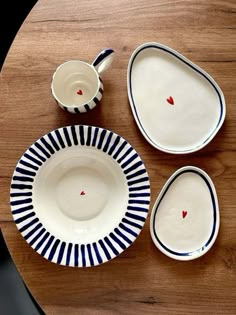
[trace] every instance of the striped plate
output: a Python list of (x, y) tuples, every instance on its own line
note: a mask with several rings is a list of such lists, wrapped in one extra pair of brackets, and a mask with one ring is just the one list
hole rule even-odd
[(12, 176), (10, 192), (10, 202), (12, 214), (18, 230), (30, 246), (38, 253), (51, 262), (72, 267), (88, 267), (97, 265), (107, 262), (120, 254), (134, 242), (143, 227), (148, 213), (150, 198), (150, 191), (149, 178), (144, 165), (138, 154), (126, 140), (111, 131), (93, 126), (76, 125), (56, 129), (43, 136), (30, 146), (20, 158)]

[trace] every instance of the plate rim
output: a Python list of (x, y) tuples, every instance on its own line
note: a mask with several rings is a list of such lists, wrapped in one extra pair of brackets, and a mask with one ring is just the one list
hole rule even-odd
[[(142, 134), (147, 141), (151, 145), (155, 148), (166, 153), (175, 154), (189, 154), (200, 150), (213, 140), (216, 135), (222, 126), (224, 122), (226, 115), (226, 107), (224, 95), (221, 89), (217, 83), (212, 76), (196, 64), (177, 51), (163, 44), (158, 42), (151, 41), (142, 44), (135, 48), (130, 57), (128, 63), (126, 81), (127, 79), (127, 88), (129, 103), (135, 120)], [(199, 145), (190, 149), (184, 151), (182, 150), (175, 150), (169, 149), (159, 145), (155, 140), (150, 138), (144, 127), (143, 127), (136, 109), (136, 106), (132, 96), (131, 79), (131, 74), (132, 66), (136, 56), (143, 50), (149, 48), (155, 48), (164, 50), (164, 51), (173, 55), (195, 71), (201, 74), (214, 88), (220, 99), (221, 112), (218, 123), (215, 128), (209, 136)]]
[[(185, 261), (193, 260), (199, 258), (205, 254), (211, 249), (215, 242), (217, 238), (219, 232), (220, 224), (220, 215), (218, 199), (214, 183), (208, 174), (202, 169), (198, 167), (192, 165), (188, 165), (179, 168), (174, 172), (172, 174), (167, 180), (163, 186), (155, 201), (151, 211), (150, 220), (150, 233), (152, 240), (154, 244), (162, 253), (171, 258), (176, 260)], [(211, 196), (211, 201), (213, 198), (214, 202), (213, 206), (215, 213), (215, 217), (213, 220), (213, 230), (212, 235), (210, 235), (209, 239), (206, 244), (205, 244), (198, 250), (192, 252), (182, 253), (177, 253), (179, 252), (173, 253), (170, 249), (170, 251), (166, 250), (158, 239), (157, 234), (154, 227), (155, 220), (155, 216), (158, 210), (158, 207), (162, 199), (170, 186), (177, 177), (182, 174), (188, 172), (193, 172), (197, 174), (202, 177), (208, 186)]]
[[(85, 124), (74, 124), (61, 127), (55, 128), (39, 137), (25, 149), (16, 163), (13, 170), (10, 182), (10, 186), (9, 203), (12, 216), (18, 230), (21, 235), (30, 247), (36, 252), (47, 260), (59, 265), (74, 267), (90, 267), (99, 265), (108, 262), (121, 254), (126, 249), (135, 242), (144, 227), (149, 211), (151, 194), (150, 179), (147, 169), (140, 155), (136, 150), (124, 137), (109, 129), (93, 125)], [(18, 174), (17, 168), (22, 167), (21, 161), (25, 158), (25, 154), (29, 153), (30, 149), (34, 148), (36, 143), (42, 144), (41, 140), (48, 141), (50, 134), (53, 139), (57, 131), (62, 133), (66, 129), (70, 136), (72, 135), (72, 128), (76, 132), (78, 143), (78, 147), (82, 147), (80, 130), (83, 130), (83, 135), (85, 139), (84, 128), (90, 130), (91, 140), (88, 146), (84, 141), (84, 146), (92, 147), (92, 140), (96, 139), (94, 147), (107, 155), (112, 150), (110, 156), (120, 167), (127, 185), (128, 191), (128, 198), (126, 207), (123, 211), (122, 221), (113, 229), (101, 239), (101, 244), (98, 239), (87, 243), (72, 242), (66, 241), (45, 229), (44, 224), (38, 217), (36, 209), (32, 209), (24, 211), (17, 212), (17, 206), (20, 210), (24, 205), (22, 201), (22, 197), (31, 199), (30, 206), (33, 202), (33, 179), (31, 182), (31, 188), (27, 188), (25, 192), (32, 192), (27, 196), (23, 194), (25, 188), (15, 188), (14, 184), (19, 182), (15, 178)], [(70, 259), (68, 264), (62, 262), (62, 258), (54, 262), (54, 257), (57, 257), (59, 244), (55, 245), (58, 240), (60, 241), (60, 254), (64, 255), (70, 244), (75, 247), (77, 245), (78, 254), (81, 249), (85, 255), (75, 264), (75, 260)], [(128, 182), (132, 182), (132, 176), (136, 171), (136, 167), (127, 173), (129, 169), (137, 163), (141, 168), (142, 172), (141, 177), (133, 177), (133, 179), (146, 179), (141, 182), (140, 186), (146, 187), (141, 192), (145, 193), (145, 198), (136, 196), (140, 195), (135, 188), (140, 187), (133, 183), (133, 188), (129, 186)], [(48, 232), (47, 241), (54, 237), (49, 247), (57, 246), (53, 253), (53, 257), (48, 258), (47, 251), (42, 255), (41, 247), (37, 248), (37, 245)], [(23, 177), (37, 176), (37, 173), (47, 160), (56, 152), (69, 147), (65, 141), (65, 148), (61, 147), (58, 141), (58, 151), (53, 145), (52, 139), (49, 145), (56, 151), (49, 157), (43, 156), (46, 161), (38, 165), (38, 169), (34, 171), (36, 175), (19, 174)], [(34, 230), (34, 227), (40, 225), (41, 230), (45, 230), (36, 242), (36, 245), (31, 244), (31, 237), (34, 233), (26, 238), (27, 235)], [(33, 212), (32, 218), (37, 219), (35, 223), (29, 222), (29, 226), (22, 230), (21, 223), (28, 220), (23, 217)], [(129, 203), (135, 198), (139, 198), (135, 201), (145, 200), (145, 204), (133, 202), (133, 205)], [(101, 141), (100, 137), (103, 132), (104, 135), (100, 149), (96, 147)], [(98, 256), (93, 256), (97, 259), (91, 259), (91, 250), (94, 255), (98, 252)], [(107, 147), (105, 152), (105, 147), (108, 142), (108, 138), (113, 141)], [(115, 159), (114, 157), (122, 146), (124, 146)], [(109, 245), (112, 241), (116, 242), (116, 246)], [(99, 253), (99, 249), (104, 251), (102, 253), (103, 259)], [(132, 211), (128, 209), (136, 207), (137, 209)], [(130, 152), (125, 155), (123, 149), (126, 148), (125, 153)], [(90, 259), (86, 264), (86, 257)], [(72, 145), (75, 145), (70, 137)], [(20, 185), (26, 185), (23, 181)], [(125, 156), (124, 161), (120, 159)], [(124, 228), (121, 231), (120, 225)], [(37, 167), (37, 164), (31, 164)], [(131, 158), (129, 154), (132, 154)], [(81, 259), (83, 260), (81, 265)]]

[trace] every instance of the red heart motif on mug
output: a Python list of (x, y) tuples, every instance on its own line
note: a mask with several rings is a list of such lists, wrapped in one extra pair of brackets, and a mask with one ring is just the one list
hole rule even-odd
[(78, 95), (82, 95), (83, 94), (81, 89), (80, 88), (77, 92)]
[(83, 191), (81, 191), (80, 195), (85, 195), (85, 192)]
[(185, 218), (187, 214), (187, 211), (183, 210), (182, 213), (182, 217)]
[(172, 97), (170, 95), (169, 98), (166, 99), (169, 104), (174, 105), (174, 101)]

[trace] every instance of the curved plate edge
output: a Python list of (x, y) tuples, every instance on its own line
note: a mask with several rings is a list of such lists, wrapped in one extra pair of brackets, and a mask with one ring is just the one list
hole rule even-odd
[[(224, 95), (221, 89), (215, 80), (204, 70), (183, 55), (177, 51), (163, 44), (156, 42), (148, 42), (138, 46), (133, 52), (130, 57), (128, 64), (127, 71), (127, 85), (128, 97), (131, 109), (137, 125), (138, 125), (139, 129), (144, 137), (149, 143), (151, 145), (155, 148), (167, 153), (174, 154), (188, 154), (199, 150), (203, 148), (213, 139), (220, 129), (225, 119), (226, 115), (226, 108)], [(168, 51), (174, 55), (182, 61), (183, 61), (202, 74), (211, 82), (220, 96), (222, 104), (222, 111), (221, 118), (218, 124), (215, 129), (212, 133), (208, 139), (199, 146), (195, 148), (189, 150), (183, 151), (177, 151), (169, 150), (165, 148), (161, 147), (150, 138), (143, 127), (141, 123), (134, 104), (131, 93), (131, 69), (133, 61), (136, 55), (142, 50), (146, 47), (148, 48), (150, 46), (154, 46), (158, 48), (161, 48)]]
[[(106, 263), (120, 255), (124, 250), (129, 248), (136, 240), (142, 231), (146, 221), (149, 212), (150, 204), (151, 187), (150, 186), (150, 178), (146, 167), (141, 157), (133, 146), (121, 136), (109, 129), (92, 125), (73, 124), (75, 125), (67, 125), (63, 127), (56, 128), (42, 135), (29, 145), (23, 152), (17, 161), (11, 178), (10, 185), (9, 205), (11, 209), (11, 213), (14, 221), (16, 225), (17, 229), (22, 237), (31, 248), (39, 255), (45, 259), (55, 264), (64, 266), (68, 267), (89, 268), (93, 266), (97, 266)], [(38, 243), (32, 245), (30, 241), (31, 236), (28, 238), (25, 237), (28, 232), (30, 233), (34, 230), (35, 226), (41, 224), (41, 222), (38, 218), (35, 212), (31, 209), (26, 211), (26, 212), (34, 215), (29, 217), (30, 218), (37, 219), (36, 223), (25, 224), (24, 233), (21, 229), (21, 221), (17, 222), (19, 218), (24, 218), (24, 215), (14, 213), (13, 206), (11, 202), (14, 198), (10, 195), (14, 193), (14, 188), (12, 188), (12, 184), (15, 180), (14, 177), (17, 173), (16, 167), (17, 168), (21, 160), (24, 156), (35, 143), (53, 133), (58, 130), (62, 132), (65, 129), (73, 128), (75, 127), (79, 128), (79, 127), (104, 130), (111, 133), (115, 136), (119, 137), (131, 147), (138, 155), (139, 160), (142, 162), (144, 170), (147, 175), (145, 182), (149, 188), (147, 188), (149, 195), (148, 200), (147, 198), (148, 203), (142, 206), (146, 208), (146, 212), (142, 214), (143, 218), (140, 222), (140, 219), (132, 218), (127, 217), (127, 221), (130, 220), (133, 226), (126, 222), (123, 224), (127, 229), (124, 234), (129, 230), (130, 243), (125, 242), (126, 248), (124, 249), (119, 246), (119, 249), (114, 248), (118, 253), (111, 252), (111, 249), (108, 256), (110, 256), (100, 262), (94, 262), (94, 264), (83, 264), (85, 265), (76, 264), (70, 260), (69, 264), (61, 262), (63, 261), (61, 259), (60, 263), (54, 256), (50, 260), (48, 255), (41, 253), (45, 250), (40, 247), (37, 249)], [(48, 232), (49, 234), (46, 239), (47, 241), (53, 238), (49, 246), (51, 250), (58, 240), (59, 240), (62, 249), (62, 243), (65, 243), (67, 247), (71, 244), (79, 250), (77, 251), (81, 250), (81, 245), (84, 246), (84, 251), (88, 250), (87, 246), (88, 244), (68, 243), (64, 241), (57, 239), (55, 235), (45, 229), (45, 230), (41, 236), (40, 234), (38, 244), (40, 242)], [(59, 245), (58, 243), (53, 254), (54, 255)], [(108, 237), (115, 231), (116, 230), (112, 230)], [(125, 218), (128, 210), (126, 208)], [(45, 146), (45, 151), (49, 150)], [(119, 237), (115, 236), (119, 242)], [(43, 224), (40, 228), (44, 229)], [(65, 248), (63, 248), (63, 253), (64, 255)], [(97, 251), (97, 245), (96, 250), (93, 247), (94, 251)], [(136, 224), (136, 220), (138, 220), (138, 224)], [(139, 224), (139, 227), (134, 226)], [(72, 137), (70, 140), (73, 142)], [(46, 156), (44, 160), (47, 160)], [(128, 227), (125, 225), (128, 224)], [(35, 233), (39, 231), (37, 230)], [(70, 253), (71, 256), (71, 250)]]
[[(161, 252), (167, 256), (176, 260), (185, 261), (192, 260), (200, 257), (207, 253), (213, 245), (218, 235), (220, 224), (220, 216), (218, 199), (214, 184), (212, 180), (207, 173), (200, 168), (193, 166), (184, 166), (175, 171), (168, 179), (161, 190), (155, 202), (151, 211), (150, 222), (150, 233), (152, 240), (155, 245)], [(158, 206), (167, 188), (174, 179), (180, 174), (184, 172), (188, 172), (189, 171), (193, 171), (203, 177), (204, 177), (208, 184), (209, 184), (212, 191), (213, 197), (215, 201), (215, 207), (216, 215), (215, 228), (214, 233), (210, 242), (206, 247), (204, 244), (204, 249), (200, 251), (196, 251), (191, 255), (176, 255), (171, 253), (167, 251), (161, 246), (156, 238), (153, 227), (155, 218), (154, 218), (157, 211)]]

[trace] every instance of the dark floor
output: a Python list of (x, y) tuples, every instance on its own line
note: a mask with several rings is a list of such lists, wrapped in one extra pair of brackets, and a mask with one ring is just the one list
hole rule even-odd
[[(11, 258), (2, 234), (0, 229), (0, 315), (46, 315), (37, 303), (26, 286)], [(8, 0), (1, 4), (0, 9), (1, 32), (0, 30), (0, 72), (5, 59), (5, 58), (17, 32), (26, 17), (36, 2), (38, 0)]]
[(0, 9), (1, 28), (0, 35), (0, 72), (5, 59), (5, 58), (13, 40), (16, 34), (24, 20), (30, 11), (37, 1), (38, 0), (9, 0), (1, 2)]
[(19, 273), (12, 259), (7, 247), (2, 233), (0, 228), (0, 315), (45, 315), (44, 311), (41, 308), (29, 291)]

